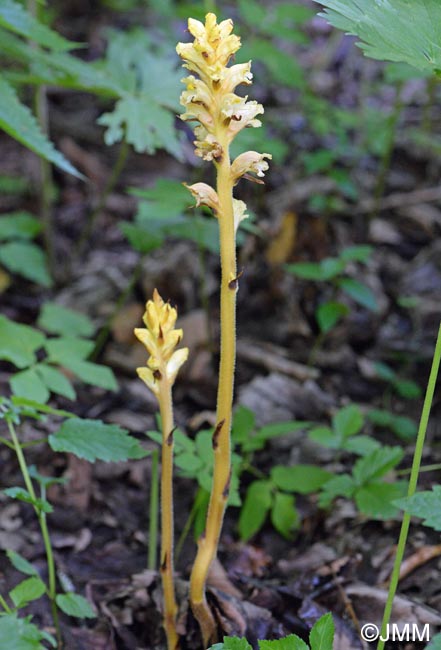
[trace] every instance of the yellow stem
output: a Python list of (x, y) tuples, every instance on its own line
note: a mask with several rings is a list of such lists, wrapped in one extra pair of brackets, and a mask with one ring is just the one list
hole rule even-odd
[(173, 571), (174, 571), (173, 549), (174, 541), (173, 504), (173, 433), (174, 427), (171, 388), (164, 367), (161, 371), (162, 378), (159, 382), (159, 394), (158, 398), (162, 423), (162, 433), (163, 437), (162, 448), (161, 491), (161, 561), (160, 568), (164, 598), (164, 626), (166, 634), (168, 650), (176, 650), (179, 646), (179, 639), (176, 629), (177, 606), (175, 596)]
[(193, 612), (200, 625), (205, 648), (215, 639), (216, 633), (216, 624), (205, 597), (205, 586), (208, 572), (211, 564), (216, 555), (225, 511), (228, 499), (231, 475), (231, 446), (230, 439), (234, 380), (236, 336), (235, 323), (237, 281), (235, 235), (232, 190), (231, 168), (228, 150), (228, 140), (219, 138), (223, 151), (223, 159), (217, 163), (217, 192), (220, 206), (218, 216), (220, 232), (221, 280), (221, 335), (219, 381), (217, 401), (217, 424), (213, 438), (214, 460), (214, 472), (205, 530), (198, 541), (198, 548), (190, 579), (190, 600)]

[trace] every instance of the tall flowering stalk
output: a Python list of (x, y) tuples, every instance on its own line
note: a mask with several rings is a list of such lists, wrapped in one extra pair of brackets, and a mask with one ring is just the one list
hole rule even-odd
[(186, 88), (182, 93), (180, 102), (186, 108), (180, 119), (199, 122), (194, 130), (196, 155), (213, 163), (217, 174), (217, 190), (204, 183), (198, 183), (187, 187), (196, 199), (196, 204), (210, 207), (219, 223), (221, 271), (221, 290), (220, 307), (221, 329), (219, 382), (217, 401), (217, 424), (213, 435), (214, 473), (205, 529), (198, 541), (198, 549), (191, 576), (190, 587), (190, 599), (193, 612), (200, 625), (205, 648), (216, 637), (216, 624), (205, 597), (205, 587), (208, 571), (216, 554), (229, 493), (231, 474), (231, 445), (230, 440), (236, 348), (235, 340), (236, 298), (238, 287), (238, 276), (236, 262), (236, 233), (239, 223), (247, 216), (245, 203), (233, 198), (233, 188), (242, 176), (259, 181), (268, 167), (266, 160), (270, 155), (249, 151), (240, 155), (231, 163), (229, 152), (230, 143), (244, 127), (258, 127), (261, 123), (256, 117), (265, 111), (260, 104), (234, 93), (239, 84), (251, 85), (251, 62), (227, 66), (240, 47), (240, 38), (232, 33), (233, 21), (226, 20), (218, 24), (215, 14), (208, 13), (204, 24), (191, 18), (188, 22), (188, 30), (194, 38), (193, 43), (178, 43), (177, 52), (184, 61), (184, 67), (193, 73), (183, 79)]
[(173, 553), (174, 530), (173, 517), (173, 441), (174, 423), (172, 403), (172, 387), (179, 370), (188, 357), (188, 348), (176, 349), (183, 336), (182, 329), (175, 329), (177, 310), (163, 301), (155, 288), (152, 300), (148, 301), (143, 319), (147, 328), (135, 328), (135, 335), (146, 347), (150, 355), (146, 367), (137, 368), (138, 375), (155, 395), (159, 403), (162, 425), (162, 462), (161, 485), (161, 546), (160, 567), (164, 598), (164, 626), (167, 638), (168, 650), (176, 650), (179, 646), (179, 639), (176, 629), (177, 606), (175, 596), (173, 572), (174, 568)]

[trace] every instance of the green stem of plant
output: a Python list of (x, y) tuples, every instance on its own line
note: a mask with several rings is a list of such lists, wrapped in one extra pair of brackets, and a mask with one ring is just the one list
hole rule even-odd
[(226, 137), (218, 137), (223, 152), (221, 161), (216, 164), (217, 172), (217, 192), (219, 203), (218, 219), (220, 235), (221, 277), (221, 305), (220, 310), (221, 334), (219, 381), (217, 401), (216, 428), (213, 438), (214, 466), (212, 487), (207, 515), (205, 531), (198, 540), (198, 548), (190, 579), (190, 601), (193, 612), (199, 623), (205, 648), (216, 636), (216, 625), (206, 599), (205, 588), (208, 572), (212, 562), (216, 556), (223, 520), (229, 494), (231, 474), (231, 431), (234, 376), (236, 349), (236, 309), (237, 275), (235, 235), (232, 193), (233, 184), (232, 180), (228, 141)]
[(85, 245), (90, 238), (97, 218), (102, 211), (110, 194), (113, 190), (126, 164), (130, 148), (125, 138), (120, 145), (117, 159), (102, 193), (95, 208), (91, 213), (80, 236), (77, 244), (74, 250), (74, 259), (81, 255), (84, 250)]
[[(61, 631), (59, 623), (58, 611), (55, 599), (56, 597), (56, 578), (54, 557), (46, 519), (46, 514), (40, 511), (35, 508), (43, 539), (45, 548), (48, 571), (48, 588), (47, 592), (50, 600), (53, 618), (58, 644), (58, 648), (61, 648)], [(25, 485), (32, 499), (36, 502), (37, 498), (24, 455), (13, 424), (8, 419), (8, 427)]]
[[(428, 472), (437, 471), (441, 469), (441, 463), (436, 463), (438, 464), (425, 465), (420, 467), (419, 472), (420, 474), (424, 472)], [(397, 476), (410, 474), (412, 470), (411, 468), (407, 468), (402, 470), (396, 471)]]
[(4, 598), (0, 595), (0, 604), (3, 608), (6, 613), (9, 614), (13, 611), (11, 609), (8, 605)]
[(176, 546), (175, 555), (175, 562), (177, 562), (179, 558), (183, 546), (192, 526), (195, 519), (198, 511), (204, 499), (204, 491), (200, 487), (197, 492), (191, 509)]
[[(407, 495), (411, 496), (415, 494), (417, 485), (428, 422), (441, 359), (441, 325), (440, 325), (437, 338), (433, 360), (422, 411), (413, 460)], [(407, 538), (410, 524), (410, 515), (405, 512), (403, 516), (394, 564), (390, 582), (388, 595), (384, 612), (381, 631), (381, 635), (377, 646), (377, 650), (383, 650), (385, 643), (387, 625), (389, 624), (392, 611), (393, 602), (398, 586), (401, 565), (404, 555)]]
[(148, 557), (148, 569), (154, 571), (157, 567), (158, 528), (159, 496), (159, 449), (153, 449), (152, 454), (150, 489), (149, 520)]

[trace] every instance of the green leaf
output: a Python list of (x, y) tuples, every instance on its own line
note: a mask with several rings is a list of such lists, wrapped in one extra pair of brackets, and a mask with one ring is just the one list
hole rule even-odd
[(14, 396), (10, 399), (14, 405), (24, 410), (34, 410), (42, 413), (49, 414), (62, 417), (74, 417), (73, 413), (63, 410), (54, 408), (46, 404), (44, 404), (22, 397)]
[(284, 537), (288, 539), (292, 537), (293, 530), (299, 528), (300, 521), (300, 517), (295, 505), (295, 500), (293, 495), (280, 492), (276, 492), (271, 510), (271, 521), (275, 529)]
[(271, 478), (279, 489), (289, 492), (293, 492), (303, 494), (309, 494), (317, 491), (332, 477), (331, 473), (314, 465), (297, 465), (292, 467), (282, 466), (273, 467), (271, 471)]
[(145, 457), (148, 453), (142, 448), (137, 440), (129, 436), (128, 432), (117, 425), (106, 424), (99, 420), (93, 420), (72, 418), (64, 422), (61, 427), (56, 433), (49, 436), (49, 444), (54, 451), (72, 453), (91, 462), (98, 460), (113, 462)]
[(328, 481), (322, 486), (322, 490), (319, 499), (319, 503), (321, 507), (328, 507), (337, 496), (343, 496), (349, 498), (351, 498), (356, 488), (356, 484), (351, 476), (347, 474), (343, 474), (338, 476), (335, 476)]
[(247, 541), (262, 528), (270, 508), (272, 500), (272, 486), (271, 481), (259, 480), (252, 482), (248, 488), (244, 503), (241, 510), (239, 520), (239, 533), (242, 541)]
[(339, 256), (340, 259), (346, 262), (355, 261), (364, 263), (368, 261), (373, 251), (372, 246), (366, 245), (360, 245), (356, 246), (349, 246), (342, 250)]
[(50, 396), (49, 390), (34, 366), (25, 370), (18, 372), (11, 378), (10, 383), (13, 393), (18, 396), (24, 397), (39, 403), (43, 403), (47, 402)]
[(32, 239), (41, 232), (42, 226), (40, 221), (29, 213), (24, 211), (19, 211), (17, 212), (2, 214), (0, 217), (0, 240), (17, 239)]
[(123, 222), (119, 222), (119, 227), (128, 240), (133, 249), (141, 253), (148, 253), (162, 246), (165, 238), (165, 235), (150, 232), (146, 226)]
[(213, 647), (216, 648), (216, 645), (219, 645), (222, 650), (252, 650), (252, 648), (245, 638), (231, 637), (223, 637), (223, 644), (217, 644)]
[(41, 333), (29, 326), (16, 323), (3, 316), (0, 315), (0, 359), (9, 361), (19, 368), (24, 368), (34, 363), (35, 359), (35, 351), (42, 347), (45, 341), (45, 336)]
[(332, 420), (333, 428), (342, 438), (346, 438), (359, 432), (363, 426), (364, 420), (363, 415), (359, 407), (353, 404), (351, 404), (341, 409), (333, 416)]
[(83, 619), (87, 618), (91, 619), (96, 617), (96, 615), (89, 602), (89, 601), (82, 596), (71, 592), (64, 594), (60, 594), (56, 596), (56, 604), (64, 613), (70, 616)]
[(22, 556), (16, 552), (12, 550), (7, 550), (6, 554), (14, 568), (15, 568), (22, 573), (32, 576), (38, 576), (38, 572), (36, 568)]
[(353, 476), (357, 484), (361, 486), (368, 482), (382, 477), (398, 464), (402, 460), (404, 453), (400, 447), (395, 447), (383, 446), (361, 459), (358, 459), (353, 468)]
[(11, 136), (43, 158), (54, 164), (64, 171), (73, 175), (79, 178), (84, 178), (66, 159), (60, 152), (55, 149), (53, 145), (42, 132), (35, 118), (29, 109), (18, 100), (15, 90), (5, 79), (0, 77), (0, 127), (4, 130)]
[(342, 449), (355, 454), (363, 456), (367, 455), (371, 453), (377, 449), (381, 447), (381, 444), (376, 440), (368, 436), (362, 435), (358, 435), (350, 437), (343, 442)]
[(406, 399), (416, 399), (420, 397), (422, 393), (421, 389), (417, 383), (411, 380), (404, 380), (398, 379), (394, 381), (394, 387), (398, 394), (402, 397)]
[(405, 416), (396, 415), (391, 411), (379, 409), (371, 409), (367, 414), (368, 419), (377, 426), (386, 427), (390, 429), (399, 437), (405, 440), (410, 440), (416, 437), (417, 431), (417, 425), (412, 419)]
[(49, 273), (45, 254), (40, 247), (34, 244), (26, 242), (13, 241), (1, 245), (0, 250), (0, 262), (11, 272), (20, 275), (25, 278), (46, 287), (52, 286), (52, 280)]
[(295, 275), (301, 278), (310, 280), (321, 281), (327, 279), (326, 275), (323, 269), (319, 263), (305, 262), (301, 262), (299, 263), (291, 264), (285, 266), (286, 270)]
[(379, 482), (374, 482), (366, 484), (355, 492), (355, 499), (358, 509), (364, 514), (370, 517), (381, 519), (389, 519), (397, 515), (397, 508), (394, 504), (397, 499), (405, 494), (407, 486), (406, 482), (402, 481), (393, 483)]
[(79, 359), (74, 359), (72, 358), (64, 361), (63, 365), (71, 371), (84, 382), (104, 389), (114, 391), (118, 389), (118, 386), (113, 371), (108, 367)]
[(56, 643), (52, 636), (38, 629), (35, 625), (30, 622), (31, 617), (19, 618), (16, 613), (13, 613), (0, 616), (0, 647), (9, 650), (47, 650), (40, 642), (44, 640), (49, 641), (53, 647), (56, 647)]
[(30, 475), (32, 479), (35, 479), (42, 488), (46, 489), (51, 486), (57, 484), (62, 485), (67, 483), (67, 479), (62, 477), (53, 477), (40, 474), (36, 469), (35, 465), (31, 465), (28, 469)]
[(232, 435), (236, 443), (240, 444), (248, 439), (253, 433), (255, 426), (255, 416), (253, 412), (245, 406), (239, 405), (236, 409), (233, 416), (232, 431)]
[(320, 305), (316, 311), (316, 318), (321, 332), (325, 334), (332, 330), (335, 325), (344, 317), (350, 313), (348, 306), (342, 303), (335, 301), (330, 301)]
[(2, 0), (0, 7), (0, 26), (4, 27), (11, 31), (37, 43), (42, 46), (56, 50), (67, 50), (75, 48), (76, 44), (68, 41), (57, 33), (37, 20), (19, 3), (12, 0)]
[(94, 348), (94, 343), (91, 341), (86, 341), (78, 338), (65, 336), (60, 338), (48, 339), (45, 344), (45, 346), (48, 356), (48, 361), (54, 363), (68, 367), (70, 363), (87, 358)]
[(303, 88), (305, 84), (304, 74), (302, 68), (295, 58), (287, 56), (285, 52), (269, 40), (257, 37), (249, 37), (243, 44), (241, 51), (241, 57), (245, 60), (253, 59), (264, 65), (268, 70), (271, 76), (271, 81), (291, 87), (296, 88)]
[(374, 365), (375, 370), (379, 378), (389, 382), (394, 383), (396, 378), (396, 373), (391, 367), (386, 364), (382, 362), (375, 362)]
[(3, 490), (3, 493), (12, 498), (32, 505), (38, 510), (45, 513), (50, 513), (54, 510), (47, 500), (39, 498), (34, 499), (31, 495), (25, 488), (17, 487), (11, 487)]
[(193, 453), (185, 452), (184, 453), (176, 454), (175, 459), (175, 465), (181, 470), (181, 474), (187, 478), (197, 478), (200, 471), (204, 466), (204, 464), (200, 457)]
[(343, 441), (335, 432), (328, 427), (315, 427), (309, 431), (308, 436), (311, 440), (328, 448), (333, 449), (338, 449), (342, 446)]
[(308, 646), (301, 638), (294, 634), (288, 636), (281, 639), (270, 641), (265, 640), (259, 641), (259, 650), (309, 650)]
[(333, 619), (331, 613), (327, 613), (320, 618), (314, 625), (310, 632), (309, 639), (311, 650), (332, 650), (335, 630)]
[[(63, 373), (49, 365), (42, 363), (35, 366), (35, 370), (43, 383), (49, 391), (63, 396), (71, 400), (76, 399), (76, 393), (70, 381)], [(44, 402), (46, 400), (35, 400)]]
[(436, 634), (431, 640), (428, 646), (427, 645), (425, 650), (441, 650), (441, 634)]
[(10, 591), (9, 595), (16, 608), (20, 608), (25, 606), (31, 601), (39, 599), (46, 591), (46, 587), (43, 581), (38, 577), (32, 576), (19, 584)]
[(435, 72), (441, 69), (441, 38), (439, 26), (441, 22), (441, 6), (437, 0), (376, 0), (320, 0), (321, 4), (328, 8), (322, 14), (332, 25), (362, 39), (359, 45), (366, 55), (375, 59), (407, 63), (419, 69)]
[(372, 311), (377, 312), (378, 310), (378, 305), (374, 294), (371, 289), (362, 283), (352, 278), (341, 278), (338, 283), (340, 288), (352, 298), (356, 302), (362, 306)]
[(89, 317), (81, 313), (52, 302), (45, 302), (40, 313), (38, 320), (38, 326), (45, 331), (50, 333), (70, 336), (75, 337), (91, 337), (94, 333), (95, 327)]
[(425, 491), (419, 492), (409, 497), (402, 498), (393, 502), (395, 505), (412, 515), (424, 519), (423, 524), (436, 530), (441, 532), (441, 485), (434, 485), (431, 491)]

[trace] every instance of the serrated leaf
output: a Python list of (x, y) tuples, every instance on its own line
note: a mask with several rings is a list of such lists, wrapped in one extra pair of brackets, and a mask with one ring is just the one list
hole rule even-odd
[(341, 278), (338, 283), (340, 288), (352, 298), (356, 302), (362, 306), (374, 312), (378, 311), (378, 306), (375, 295), (369, 287), (358, 281), (352, 278)]
[(405, 494), (407, 486), (407, 482), (397, 482), (393, 483), (379, 482), (373, 482), (367, 484), (359, 489), (355, 493), (355, 501), (359, 510), (364, 514), (370, 517), (381, 519), (389, 519), (397, 515), (397, 506), (394, 504), (396, 499)]
[(31, 495), (25, 488), (17, 487), (11, 487), (3, 490), (3, 493), (12, 498), (32, 505), (38, 510), (45, 513), (51, 513), (53, 509), (49, 502), (45, 499), (37, 498), (34, 499)]
[(9, 596), (16, 607), (19, 608), (26, 606), (31, 601), (39, 599), (46, 591), (46, 587), (43, 581), (39, 577), (33, 576), (23, 581), (15, 587), (9, 592)]
[(344, 475), (335, 476), (328, 481), (322, 486), (322, 490), (318, 500), (321, 507), (326, 507), (338, 496), (343, 496), (349, 498), (351, 498), (356, 488), (356, 484), (351, 476), (347, 474), (342, 474)]
[(359, 407), (355, 403), (342, 408), (336, 413), (334, 415), (332, 419), (333, 428), (342, 438), (346, 438), (359, 432), (363, 426), (364, 420), (363, 415)]
[(36, 568), (22, 556), (18, 553), (12, 550), (7, 550), (6, 554), (14, 568), (15, 568), (22, 573), (32, 576), (38, 576), (38, 572)]
[(47, 650), (39, 641), (48, 640), (54, 648), (56, 643), (53, 637), (38, 629), (35, 625), (30, 622), (30, 617), (23, 618), (19, 618), (16, 613), (13, 613), (0, 616), (0, 647), (10, 650)]
[(64, 594), (60, 594), (56, 596), (56, 604), (64, 613), (70, 616), (82, 619), (87, 618), (91, 619), (97, 617), (89, 602), (82, 596), (71, 592)]
[(322, 485), (328, 481), (332, 477), (331, 473), (314, 465), (297, 465), (292, 467), (282, 466), (277, 466), (271, 469), (271, 478), (279, 489), (289, 492), (293, 492), (301, 494), (308, 494), (318, 491)]
[(300, 523), (300, 517), (295, 505), (295, 500), (292, 494), (287, 494), (280, 492), (276, 492), (271, 509), (271, 521), (275, 529), (284, 537), (288, 539), (292, 537), (293, 530), (298, 528)]
[(35, 362), (35, 351), (41, 348), (45, 341), (45, 336), (30, 326), (18, 324), (1, 315), (0, 316), (0, 359), (9, 361), (19, 368), (24, 368)]
[(358, 485), (361, 486), (370, 481), (380, 478), (386, 474), (402, 460), (404, 453), (400, 447), (395, 447), (383, 446), (363, 458), (358, 459), (353, 468), (353, 476)]
[(38, 326), (42, 329), (50, 333), (55, 334), (66, 335), (74, 337), (91, 337), (94, 333), (95, 327), (90, 319), (87, 315), (52, 302), (45, 302), (40, 313), (38, 320)]
[(409, 497), (402, 498), (393, 502), (395, 505), (412, 515), (424, 519), (423, 524), (436, 530), (441, 532), (441, 485), (435, 485), (431, 491), (425, 491), (419, 492)]
[(79, 378), (84, 382), (104, 389), (114, 391), (118, 389), (118, 385), (113, 372), (109, 367), (84, 360), (70, 358), (69, 360), (65, 359), (63, 365), (74, 373)]
[(54, 164), (64, 171), (73, 175), (79, 178), (84, 178), (68, 161), (60, 152), (55, 149), (51, 141), (44, 135), (30, 109), (19, 101), (14, 89), (5, 79), (0, 77), (0, 127), (25, 146), (50, 162)]
[(80, 458), (84, 458), (90, 462), (101, 460), (108, 462), (114, 462), (145, 457), (149, 453), (142, 449), (137, 440), (130, 436), (126, 430), (112, 424), (106, 424), (99, 420), (79, 419), (73, 418), (63, 423), (61, 427), (56, 433), (49, 436), (49, 444), (54, 451), (73, 453)]
[(239, 520), (239, 533), (242, 541), (246, 541), (259, 531), (265, 522), (267, 515), (271, 506), (272, 498), (272, 486), (271, 481), (259, 480), (253, 482), (248, 488), (244, 503), (241, 510)]
[(335, 628), (331, 613), (327, 613), (320, 618), (314, 625), (310, 632), (309, 639), (311, 650), (333, 650), (333, 644)]
[(76, 43), (70, 42), (48, 27), (41, 23), (28, 12), (24, 8), (21, 4), (12, 0), (3, 0), (0, 4), (0, 25), (26, 38), (35, 42), (44, 47), (62, 51), (72, 49), (76, 46)]
[(32, 367), (19, 372), (12, 376), (10, 382), (11, 388), (14, 394), (40, 403), (44, 403), (48, 401), (50, 394), (48, 389), (45, 383), (37, 371), (36, 367)]
[[(231, 637), (223, 637), (223, 644), (216, 644), (223, 650), (252, 650), (252, 648), (245, 638)], [(216, 645), (212, 647), (216, 649)]]
[(42, 226), (40, 221), (29, 213), (24, 211), (19, 211), (11, 213), (3, 214), (0, 217), (0, 240), (17, 239), (33, 239), (40, 231), (41, 233)]
[(294, 634), (292, 634), (284, 638), (271, 641), (265, 640), (259, 641), (259, 650), (309, 650), (308, 646), (301, 638)]
[(355, 454), (363, 456), (367, 455), (380, 448), (381, 444), (376, 440), (367, 436), (363, 435), (357, 435), (349, 438), (344, 441), (342, 448), (347, 451)]
[(328, 427), (315, 427), (309, 431), (308, 436), (311, 440), (328, 448), (334, 449), (338, 449), (342, 443), (342, 440), (337, 436), (335, 432)]
[[(76, 399), (76, 393), (69, 379), (61, 372), (52, 366), (42, 363), (35, 365), (35, 370), (43, 383), (49, 391), (63, 396), (71, 400)], [(44, 402), (46, 400), (35, 400)]]
[(335, 301), (329, 301), (319, 306), (316, 311), (316, 316), (317, 322), (322, 333), (327, 333), (344, 317), (350, 312), (348, 306), (342, 303)]
[(73, 337), (64, 336), (59, 338), (49, 339), (46, 341), (45, 346), (48, 356), (48, 361), (61, 365), (65, 365), (69, 368), (69, 363), (85, 359), (92, 351), (94, 347), (94, 343), (92, 341), (88, 341)]
[(367, 55), (375, 59), (406, 63), (420, 69), (435, 72), (441, 69), (441, 6), (437, 0), (320, 0), (320, 4), (328, 8), (322, 13), (323, 17), (336, 27), (359, 37), (362, 41), (359, 45)]

